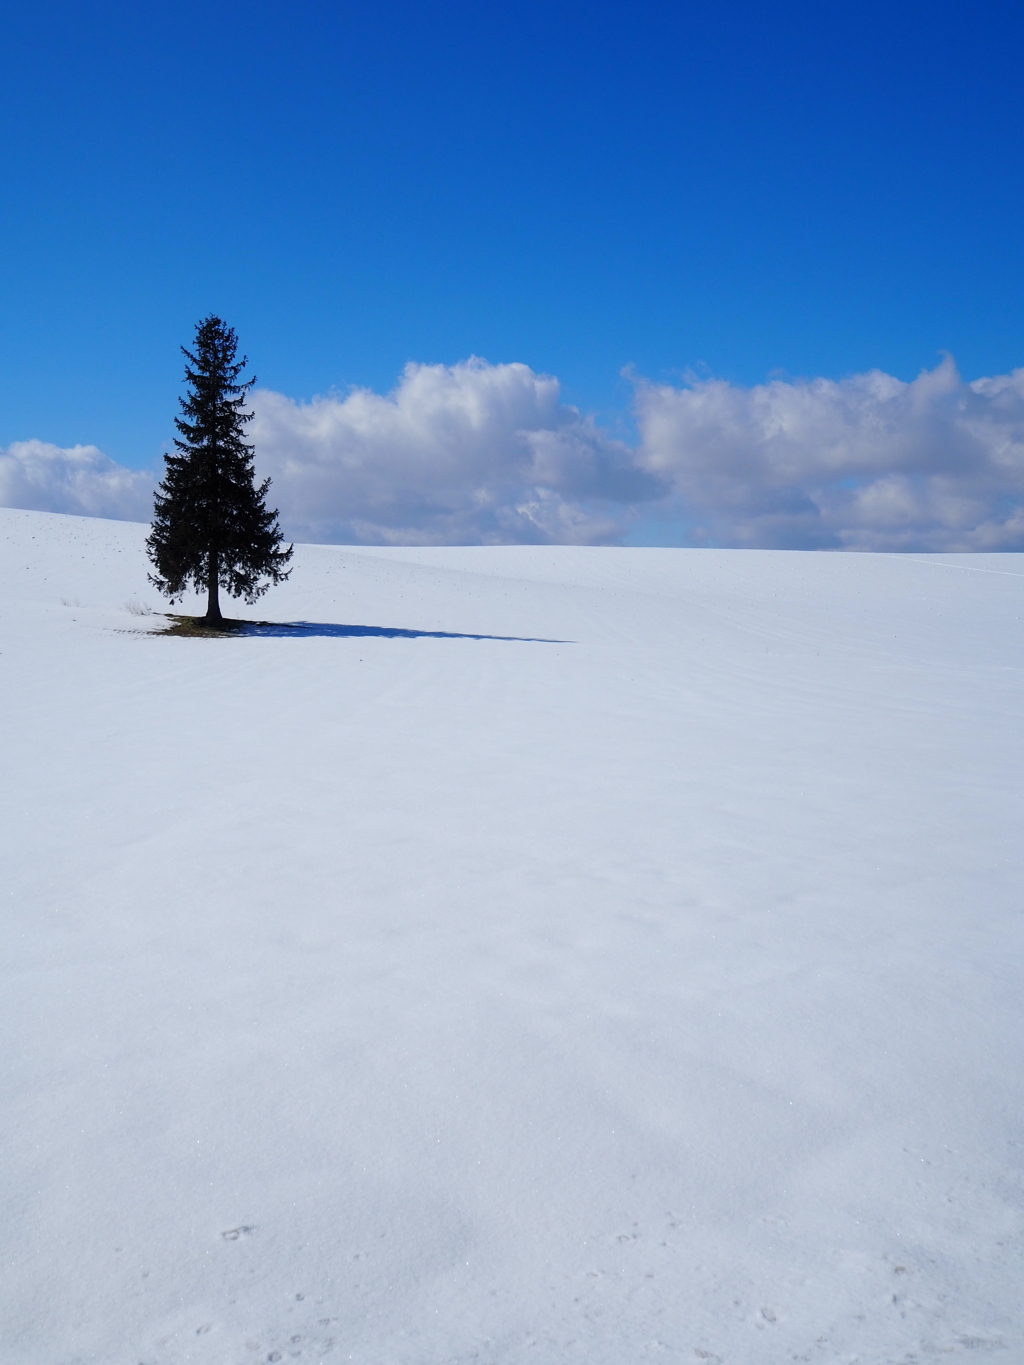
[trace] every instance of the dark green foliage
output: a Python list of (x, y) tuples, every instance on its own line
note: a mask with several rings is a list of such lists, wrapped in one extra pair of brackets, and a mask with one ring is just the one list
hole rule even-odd
[(174, 421), (182, 439), (175, 439), (176, 454), (166, 455), (166, 473), (155, 497), (155, 516), (146, 548), (156, 571), (149, 580), (173, 602), (191, 588), (208, 594), (207, 621), (221, 621), (218, 588), (253, 604), (273, 584), (287, 580), (293, 547), (283, 548), (276, 512), (264, 506), (270, 480), (253, 485), (253, 447), (245, 443), (245, 425), (253, 415), (244, 411), (247, 393), (256, 380), (238, 381), (248, 359), (236, 363), (237, 334), (215, 315), (196, 325), (195, 354), (182, 347), (187, 362), (185, 377), (190, 392), (180, 400), (183, 415)]

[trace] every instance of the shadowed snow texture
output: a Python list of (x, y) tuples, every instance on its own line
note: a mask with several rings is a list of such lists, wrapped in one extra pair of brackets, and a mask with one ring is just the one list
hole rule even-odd
[(141, 526), (9, 510), (0, 513), (0, 754), (4, 932), (0, 935), (3, 1365), (237, 1365), (241, 1362), (536, 1365), (1024, 1360), (1023, 824), (1024, 555), (918, 556), (561, 547), (398, 548), (299, 546), (292, 578), (250, 614), (282, 625), (219, 639), (154, 636)]

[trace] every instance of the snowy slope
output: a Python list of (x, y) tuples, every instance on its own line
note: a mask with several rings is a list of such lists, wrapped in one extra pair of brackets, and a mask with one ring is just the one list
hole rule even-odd
[(5, 927), (0, 940), (3, 1361), (18, 1365), (160, 1365), (337, 1360), (384, 1365), (454, 1362), (905, 1362), (939, 1354), (1024, 1362), (1024, 951), (1022, 845), (1024, 556), (925, 557), (571, 548), (378, 549), (297, 546), (293, 581), (244, 615), (312, 625), (224, 640), (158, 638), (123, 603), (148, 599), (140, 526), (4, 510), (0, 515), (0, 669)]

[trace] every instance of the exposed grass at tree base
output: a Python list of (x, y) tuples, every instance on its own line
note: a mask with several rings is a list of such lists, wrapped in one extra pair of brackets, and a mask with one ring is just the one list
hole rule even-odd
[(279, 630), (285, 623), (224, 618), (217, 624), (211, 623), (204, 617), (192, 617), (166, 612), (166, 618), (169, 623), (166, 627), (152, 633), (165, 636), (200, 638), (221, 638), (238, 635), (247, 631), (272, 626)]
[(256, 623), (230, 618), (225, 618), (219, 623), (208, 622), (205, 617), (191, 617), (177, 614), (167, 613), (168, 625), (163, 629), (154, 633), (162, 635), (203, 638), (221, 638), (240, 633), (243, 628)]

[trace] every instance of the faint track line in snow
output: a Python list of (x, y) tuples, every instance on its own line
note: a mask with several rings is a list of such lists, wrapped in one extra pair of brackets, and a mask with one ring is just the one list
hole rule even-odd
[(985, 568), (979, 566), (955, 564), (946, 562), (901, 555), (897, 557), (905, 561), (935, 567), (943, 567), (958, 570), (1024, 578), (1024, 574), (1011, 571)]

